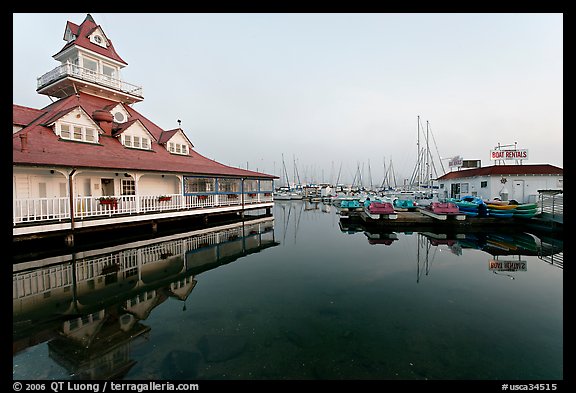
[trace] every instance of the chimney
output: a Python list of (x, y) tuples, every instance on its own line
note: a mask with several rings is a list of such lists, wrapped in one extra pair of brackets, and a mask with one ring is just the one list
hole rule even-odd
[(105, 133), (107, 135), (112, 136), (112, 128), (113, 116), (110, 112), (103, 110), (95, 110), (92, 115), (93, 119), (96, 121)]
[(19, 135), (21, 142), (21, 152), (28, 152), (27, 139), (27, 135), (26, 133), (22, 133)]

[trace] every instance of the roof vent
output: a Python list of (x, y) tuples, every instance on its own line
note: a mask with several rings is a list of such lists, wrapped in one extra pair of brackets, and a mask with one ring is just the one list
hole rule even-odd
[(26, 133), (22, 133), (19, 135), (21, 142), (21, 152), (26, 152), (28, 151), (27, 140), (27, 135)]
[(113, 116), (109, 111), (103, 110), (98, 109), (93, 112), (92, 116), (93, 118), (107, 135), (112, 135), (112, 128)]

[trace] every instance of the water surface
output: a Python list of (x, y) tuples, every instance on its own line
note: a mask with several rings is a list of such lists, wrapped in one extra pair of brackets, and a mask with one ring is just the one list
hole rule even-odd
[[(195, 379), (279, 379), (488, 380), (511, 379), (550, 380), (563, 378), (563, 290), (562, 241), (526, 233), (485, 233), (447, 234), (399, 231), (389, 234), (340, 221), (333, 206), (288, 201), (275, 203), (274, 218), (161, 239), (16, 266), (13, 281), (13, 379)], [(510, 263), (517, 271), (497, 271), (494, 262)]]

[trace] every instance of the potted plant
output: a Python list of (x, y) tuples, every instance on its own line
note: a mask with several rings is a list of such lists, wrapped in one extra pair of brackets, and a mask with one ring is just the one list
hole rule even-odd
[(118, 199), (114, 197), (103, 197), (105, 196), (98, 198), (99, 201), (101, 205), (109, 205), (114, 207), (115, 208), (117, 207)]

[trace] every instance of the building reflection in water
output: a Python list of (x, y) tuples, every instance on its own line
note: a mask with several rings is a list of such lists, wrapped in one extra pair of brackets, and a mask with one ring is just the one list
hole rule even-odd
[(279, 244), (274, 238), (274, 217), (268, 217), (223, 226), (97, 250), (88, 251), (14, 265), (13, 272), (13, 355), (48, 340), (49, 356), (66, 369), (74, 379), (111, 379), (123, 377), (137, 363), (129, 356), (134, 347), (146, 343), (150, 328), (142, 323), (157, 306), (171, 297), (184, 302), (195, 287), (197, 276), (201, 273)]

